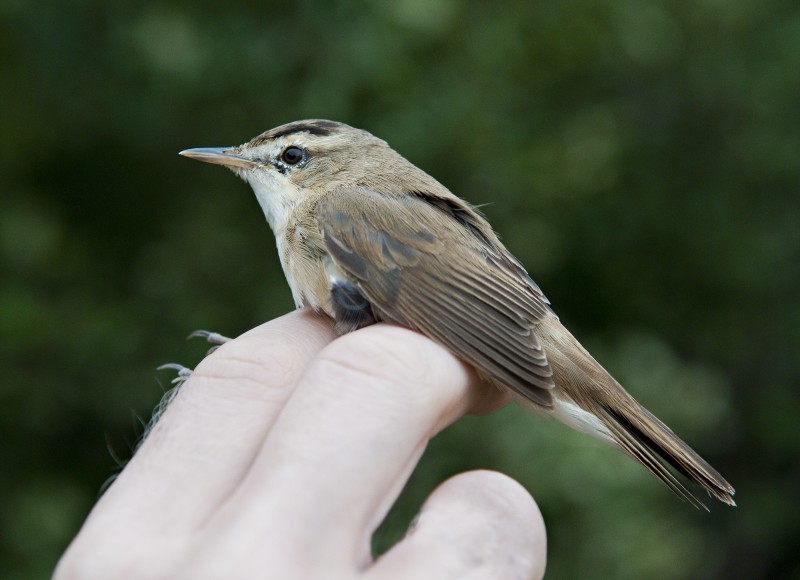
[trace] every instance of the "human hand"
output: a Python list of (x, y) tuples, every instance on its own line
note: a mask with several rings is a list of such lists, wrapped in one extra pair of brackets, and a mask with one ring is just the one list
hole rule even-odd
[(543, 520), (531, 496), (518, 484), (500, 473), (484, 471), (463, 473), (448, 480), (432, 492), (409, 534), (376, 562), (371, 557), (369, 540), (400, 492), (433, 435), (468, 412), (486, 412), (508, 401), (503, 394), (480, 382), (472, 371), (436, 343), (405, 329), (384, 325), (368, 327), (333, 341), (330, 322), (307, 311), (298, 311), (267, 323), (222, 346), (199, 365), (125, 469), (99, 501), (56, 569), (55, 580), (272, 578), (285, 579), (457, 579), (539, 578), (544, 573), (546, 540)]

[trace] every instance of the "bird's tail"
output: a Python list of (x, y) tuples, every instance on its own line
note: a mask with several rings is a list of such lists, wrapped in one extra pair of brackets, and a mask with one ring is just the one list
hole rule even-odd
[(699, 508), (707, 509), (697, 496), (685, 486), (676, 473), (684, 476), (704, 489), (712, 496), (728, 505), (735, 506), (733, 487), (713, 468), (661, 421), (636, 401), (582, 346), (554, 317), (541, 324), (540, 334), (556, 385), (552, 414), (567, 425), (597, 438), (618, 448), (639, 462), (665, 484), (680, 498)]
[(595, 413), (605, 426), (620, 449), (639, 462), (673, 491), (678, 496), (699, 508), (708, 509), (681, 481), (668, 466), (706, 490), (709, 494), (722, 502), (732, 506), (736, 505), (733, 499), (734, 489), (721, 475), (684, 442), (668, 427), (631, 397), (627, 404), (604, 405)]

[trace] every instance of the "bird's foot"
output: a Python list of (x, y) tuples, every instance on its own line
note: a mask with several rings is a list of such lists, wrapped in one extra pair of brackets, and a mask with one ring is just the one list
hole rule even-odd
[(167, 363), (157, 367), (157, 370), (171, 369), (177, 371), (177, 376), (171, 380), (171, 383), (180, 386), (191, 377), (193, 370), (177, 363)]
[(222, 335), (218, 333), (204, 330), (196, 330), (187, 337), (187, 340), (194, 338), (204, 338), (208, 343), (214, 345), (208, 350), (207, 354), (210, 354), (222, 345), (232, 340), (231, 338)]

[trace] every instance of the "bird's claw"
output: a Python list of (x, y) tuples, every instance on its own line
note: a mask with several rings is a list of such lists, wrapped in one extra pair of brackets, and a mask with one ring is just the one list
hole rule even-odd
[(157, 367), (157, 370), (162, 370), (169, 369), (177, 371), (177, 376), (173, 379), (172, 379), (171, 383), (178, 385), (182, 384), (191, 377), (193, 370), (186, 367), (177, 363), (167, 363)]
[(216, 345), (221, 345), (232, 340), (231, 338), (222, 335), (218, 333), (204, 330), (197, 330), (190, 333), (186, 340), (193, 338), (204, 338), (208, 343)]
[(208, 350), (207, 354), (210, 354), (219, 348), (223, 344), (232, 340), (231, 338), (222, 335), (218, 333), (204, 330), (195, 330), (187, 338), (187, 340), (194, 338), (204, 338), (208, 343), (214, 345)]

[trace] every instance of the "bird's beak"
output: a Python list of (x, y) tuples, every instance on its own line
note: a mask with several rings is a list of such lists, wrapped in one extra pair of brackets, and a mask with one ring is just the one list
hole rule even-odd
[(180, 155), (208, 163), (221, 165), (230, 168), (252, 169), (257, 163), (231, 152), (233, 147), (220, 147), (218, 148), (196, 148), (184, 150), (178, 153)]

